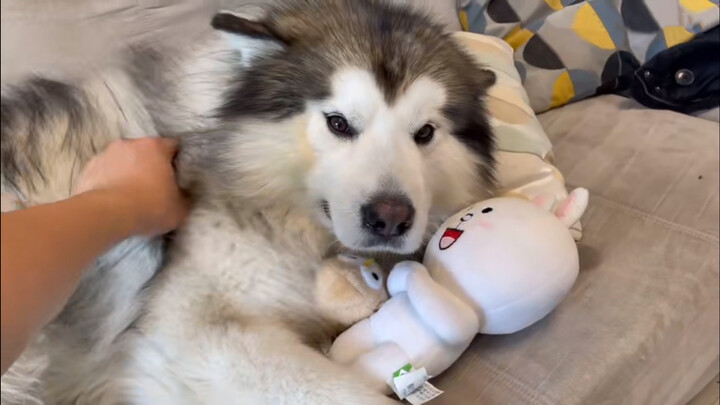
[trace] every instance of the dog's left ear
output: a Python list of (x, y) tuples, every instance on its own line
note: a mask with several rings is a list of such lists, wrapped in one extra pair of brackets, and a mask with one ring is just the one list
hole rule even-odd
[(226, 12), (221, 12), (214, 16), (211, 23), (212, 27), (222, 33), (224, 38), (232, 48), (240, 51), (242, 63), (248, 66), (255, 59), (283, 49), (288, 45), (288, 41), (280, 35), (264, 20), (253, 20), (230, 13)]
[(263, 21), (255, 21), (227, 12), (222, 12), (215, 15), (212, 20), (211, 25), (214, 29), (225, 32), (230, 34), (242, 36), (251, 39), (275, 41), (275, 42), (286, 43), (286, 40), (282, 37)]

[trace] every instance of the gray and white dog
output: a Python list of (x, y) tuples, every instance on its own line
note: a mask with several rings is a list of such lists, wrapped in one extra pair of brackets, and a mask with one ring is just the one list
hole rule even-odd
[(366, 387), (352, 371), (329, 361), (321, 351), (335, 334), (347, 325), (319, 310), (313, 294), (316, 273), (323, 258), (339, 248), (362, 252), (408, 254), (418, 251), (443, 218), (491, 193), (494, 142), (482, 99), (495, 76), (478, 66), (431, 20), (408, 9), (373, 0), (288, 0), (271, 7), (263, 17), (252, 21), (227, 12), (216, 15), (203, 39), (186, 47), (133, 49), (125, 65), (72, 84), (37, 78), (2, 91), (2, 193), (24, 206), (67, 198), (84, 163), (113, 139), (162, 134), (181, 137), (178, 171), (182, 184), (192, 190), (197, 200), (189, 221), (176, 233), (167, 256), (161, 240), (130, 239), (111, 250), (86, 271), (80, 287), (62, 312), (3, 379), (3, 403), (23, 402), (29, 395), (46, 403), (111, 404), (337, 404), (392, 403), (387, 397)]

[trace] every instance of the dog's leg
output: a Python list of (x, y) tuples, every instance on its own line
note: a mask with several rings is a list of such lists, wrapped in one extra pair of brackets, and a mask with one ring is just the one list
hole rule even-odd
[(135, 381), (135, 387), (143, 390), (139, 401), (136, 388), (135, 404), (181, 404), (192, 398), (191, 403), (204, 404), (234, 404), (321, 405), (350, 404), (365, 405), (380, 404), (387, 405), (397, 403), (369, 385), (359, 373), (330, 360), (319, 352), (303, 344), (298, 337), (285, 326), (268, 320), (257, 320), (238, 316), (217, 318), (218, 314), (190, 315), (186, 312), (177, 316), (174, 323), (163, 316), (156, 324), (140, 327), (146, 339), (136, 345), (132, 355), (133, 361), (127, 368), (127, 376)]
[(232, 341), (240, 356), (247, 357), (246, 361), (237, 364), (245, 369), (239, 372), (239, 382), (243, 385), (252, 382), (248, 387), (257, 394), (261, 394), (268, 403), (281, 404), (310, 404), (314, 405), (349, 404), (392, 404), (396, 402), (387, 397), (383, 393), (372, 388), (360, 373), (333, 362), (317, 351), (301, 343), (285, 329), (260, 326), (252, 326), (244, 331), (228, 329), (227, 338)]
[(16, 85), (3, 87), (0, 111), (0, 192), (14, 196), (26, 205), (51, 202), (70, 197), (74, 183), (85, 164), (91, 157), (102, 151), (109, 142), (117, 138), (156, 135), (155, 126), (139, 99), (138, 93), (125, 73), (114, 70), (82, 84), (73, 84), (38, 78)]
[(109, 141), (109, 130), (89, 94), (79, 87), (46, 79), (34, 79), (15, 87), (3, 88), (1, 106), (0, 172), (3, 194), (12, 194), (24, 202), (44, 203), (66, 198), (70, 195), (74, 181), (87, 160), (102, 149)]

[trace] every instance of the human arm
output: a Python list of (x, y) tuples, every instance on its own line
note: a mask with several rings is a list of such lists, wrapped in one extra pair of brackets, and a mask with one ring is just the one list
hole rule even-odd
[(134, 235), (152, 236), (166, 232), (176, 227), (186, 214), (188, 206), (176, 184), (171, 162), (175, 151), (174, 142), (157, 138), (114, 142), (100, 155), (90, 161), (80, 177), (75, 196), (63, 201), (2, 214), (1, 229), (1, 313), (2, 372), (4, 372), (21, 352), (32, 335), (57, 314), (75, 289), (84, 268), (115, 243)]

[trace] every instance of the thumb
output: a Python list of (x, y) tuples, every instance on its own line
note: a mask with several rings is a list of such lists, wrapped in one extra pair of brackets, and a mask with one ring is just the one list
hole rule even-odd
[(174, 138), (169, 138), (161, 137), (159, 139), (159, 143), (162, 150), (169, 156), (174, 156), (178, 150), (179, 144), (178, 139)]

